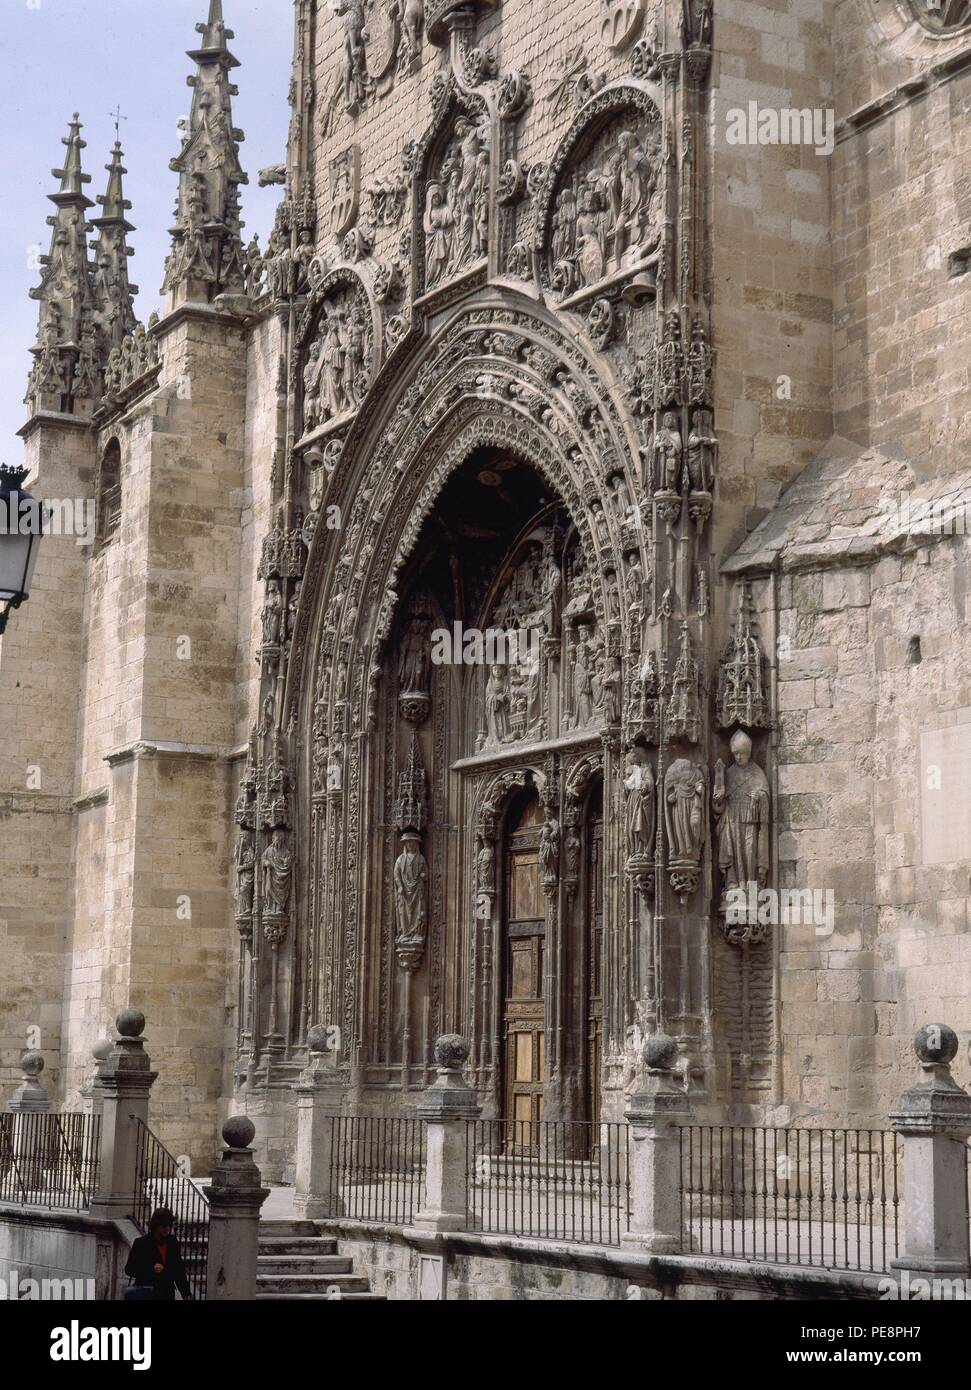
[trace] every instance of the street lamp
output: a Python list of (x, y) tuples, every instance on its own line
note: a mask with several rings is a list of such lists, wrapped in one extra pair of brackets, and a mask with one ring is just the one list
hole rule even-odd
[(29, 596), (32, 577), (43, 529), (42, 504), (20, 488), (28, 470), (0, 465), (0, 635), (4, 632), (10, 611), (20, 606)]

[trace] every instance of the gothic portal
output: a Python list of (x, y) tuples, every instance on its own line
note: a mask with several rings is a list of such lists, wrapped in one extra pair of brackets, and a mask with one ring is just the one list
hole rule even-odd
[[(968, 1027), (967, 816), (948, 814), (971, 778), (964, 530), (915, 533), (906, 509), (962, 497), (968, 444), (967, 178), (968, 3), (739, 7), (725, 19), (708, 0), (406, 0), (297, 0), (286, 158), (259, 173), (280, 195), (270, 237), (243, 239), (245, 188), (234, 58), (221, 0), (213, 0), (189, 58), (193, 104), (170, 168), (178, 200), (160, 314), (135, 321), (120, 144), (97, 202), (88, 197), (79, 117), (70, 124), (41, 275), (23, 438), (38, 493), (95, 502), (98, 533), (89, 547), (49, 544), (26, 613), (59, 640), (31, 643), (18, 612), (0, 647), (3, 697), (36, 710), (0, 748), (6, 815), (0, 961), (17, 1029), (43, 1016), (50, 1075), (79, 1104), (95, 1044), (123, 1006), (143, 1008), (160, 1080), (152, 1098), (165, 1143), (205, 1165), (227, 1109), (258, 1117), (266, 1176), (292, 1172), (296, 1084), (319, 1024), (348, 1115), (411, 1112), (432, 1075), (435, 1037), (462, 1034), (483, 1114), (516, 1122), (621, 1119), (649, 1034), (675, 1039), (677, 1083), (710, 1122), (882, 1125), (915, 1029), (936, 1017)], [(44, 787), (23, 789), (23, 770), (42, 763)], [(934, 800), (935, 769), (952, 801)]]

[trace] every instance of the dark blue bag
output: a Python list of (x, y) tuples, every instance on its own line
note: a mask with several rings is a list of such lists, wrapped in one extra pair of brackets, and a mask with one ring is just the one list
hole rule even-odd
[(156, 1298), (156, 1291), (154, 1286), (149, 1286), (136, 1284), (130, 1280), (129, 1284), (124, 1293), (124, 1301), (154, 1301)]

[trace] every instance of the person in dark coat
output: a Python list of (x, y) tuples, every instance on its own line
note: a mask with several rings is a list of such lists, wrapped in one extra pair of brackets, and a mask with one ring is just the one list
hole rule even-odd
[(176, 1287), (184, 1300), (191, 1300), (192, 1296), (178, 1241), (173, 1234), (174, 1216), (168, 1209), (159, 1208), (151, 1216), (148, 1234), (141, 1236), (133, 1244), (124, 1270), (138, 1286), (155, 1288), (155, 1301), (174, 1301)]

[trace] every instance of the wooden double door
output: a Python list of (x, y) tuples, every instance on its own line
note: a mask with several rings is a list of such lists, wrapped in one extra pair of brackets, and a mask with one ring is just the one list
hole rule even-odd
[[(540, 1140), (537, 1122), (543, 1120), (546, 1073), (545, 1001), (546, 898), (541, 885), (539, 849), (543, 815), (537, 795), (531, 796), (512, 809), (506, 834), (502, 932), (504, 957), (501, 1023), (503, 1038), (503, 1118), (509, 1123), (508, 1142), (517, 1148), (534, 1149)], [(578, 1031), (569, 1049), (584, 1072), (581, 1093), (585, 1112), (571, 1118), (599, 1119), (602, 1016), (601, 977), (602, 937), (602, 822), (596, 801), (585, 824), (582, 895), (578, 895), (579, 910), (565, 926), (568, 937), (561, 957), (572, 978), (563, 982), (552, 976), (549, 987), (557, 990), (570, 1027)]]

